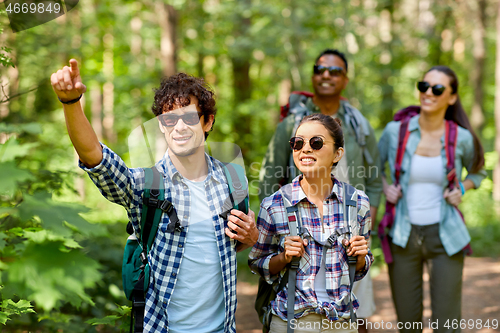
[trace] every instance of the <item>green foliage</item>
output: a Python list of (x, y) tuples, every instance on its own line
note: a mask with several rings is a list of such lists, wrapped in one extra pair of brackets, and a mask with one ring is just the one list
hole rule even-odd
[[(88, 256), (80, 243), (88, 239), (106, 234), (105, 228), (97, 224), (89, 223), (79, 215), (88, 211), (87, 207), (74, 203), (54, 201), (54, 193), (69, 185), (56, 174), (47, 170), (38, 170), (34, 172), (21, 166), (33, 159), (35, 149), (39, 150), (39, 144), (35, 142), (26, 142), (32, 134), (39, 133), (39, 124), (29, 124), (25, 126), (3, 126), (3, 130), (12, 130), (10, 139), (0, 146), (0, 287), (0, 296), (2, 300), (0, 311), (0, 322), (8, 327), (8, 319), (15, 327), (20, 324), (31, 330), (43, 326), (48, 333), (63, 328), (76, 332), (88, 332), (80, 315), (61, 313), (72, 306), (86, 314), (96, 303), (88, 292), (102, 280), (101, 265), (94, 259)], [(51, 154), (46, 150), (45, 159)], [(30, 319), (38, 317), (38, 321)]]
[(35, 313), (32, 305), (29, 301), (23, 300), (19, 300), (17, 303), (9, 299), (3, 301), (0, 305), (0, 324), (5, 325), (12, 315), (19, 315), (27, 313)]
[[(173, 66), (177, 70), (204, 77), (216, 92), (218, 115), (208, 141), (237, 143), (242, 149), (249, 177), (252, 209), (257, 213), (260, 205), (256, 195), (260, 165), (279, 118), (279, 105), (284, 103), (290, 90), (311, 90), (310, 79), (312, 63), (317, 55), (326, 48), (338, 48), (347, 54), (350, 81), (343, 95), (364, 113), (379, 135), (397, 109), (417, 102), (414, 83), (434, 64), (447, 64), (456, 71), (461, 83), (461, 99), (466, 111), (473, 106), (474, 92), (468, 80), (474, 68), (474, 30), (477, 25), (468, 2), (432, 1), (429, 7), (418, 7), (418, 2), (322, 0), (306, 5), (298, 1), (168, 0), (175, 10), (177, 64), (166, 64), (163, 59), (165, 32), (161, 27), (165, 19), (158, 14), (158, 1), (92, 0), (78, 5), (64, 17), (16, 34), (10, 33), (5, 11), (0, 10), (0, 39), (0, 76), (12, 81), (0, 82), (13, 94), (39, 88), (0, 105), (0, 251), (0, 285), (9, 286), (0, 291), (3, 304), (31, 302), (35, 312), (9, 312), (6, 331), (77, 332), (117, 332), (128, 324), (125, 299), (121, 293), (121, 258), (126, 237), (125, 229), (126, 215), (121, 207), (107, 203), (89, 179), (82, 179), (64, 124), (62, 108), (51, 90), (49, 76), (74, 57), (79, 60), (83, 80), (89, 89), (84, 98), (84, 111), (93, 124), (104, 124), (100, 139), (126, 160), (129, 154), (127, 143), (130, 132), (153, 116), (150, 110), (154, 92), (165, 70)], [(498, 255), (499, 217), (494, 213), (490, 179), (486, 179), (478, 190), (468, 192), (461, 207), (472, 236), (473, 247), (477, 255)], [(495, 137), (494, 116), (494, 75), (485, 75), (483, 109), (487, 123), (479, 134), (487, 151), (492, 150)], [(485, 54), (495, 54), (495, 2), (487, 2)], [(255, 277), (247, 270), (246, 251), (238, 254), (239, 276), (250, 280)], [(485, 73), (494, 73), (495, 57), (485, 57)], [(374, 238), (373, 252), (379, 263), (382, 255)], [(5, 318), (6, 309), (1, 307), (0, 318)]]

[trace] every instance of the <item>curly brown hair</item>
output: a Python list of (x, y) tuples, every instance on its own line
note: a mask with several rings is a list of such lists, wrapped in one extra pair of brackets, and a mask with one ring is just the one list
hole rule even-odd
[[(198, 100), (198, 105), (206, 121), (210, 115), (214, 115), (214, 121), (215, 123), (216, 108), (214, 94), (212, 89), (202, 78), (198, 78), (184, 73), (178, 73), (176, 74), (162, 79), (159, 89), (154, 89), (155, 93), (154, 100), (152, 107), (152, 111), (156, 117), (157, 116), (173, 109), (174, 104), (179, 104), (182, 106), (188, 106), (191, 102), (189, 96), (195, 96)], [(205, 139), (209, 136), (207, 131), (205, 134)]]

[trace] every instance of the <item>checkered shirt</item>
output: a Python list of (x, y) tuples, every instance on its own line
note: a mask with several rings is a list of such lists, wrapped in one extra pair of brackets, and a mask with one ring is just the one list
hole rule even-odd
[[(349, 319), (349, 291), (350, 287), (348, 257), (345, 249), (339, 242), (335, 242), (333, 247), (326, 252), (326, 290), (332, 302), (319, 304), (314, 289), (314, 280), (320, 268), (324, 247), (313, 239), (321, 240), (322, 224), (317, 206), (308, 201), (299, 183), (302, 174), (292, 181), (292, 205), (298, 204), (300, 218), (303, 227), (307, 228), (309, 236), (302, 236), (308, 238), (308, 244), (302, 257), (297, 272), (295, 302), (295, 318), (299, 318), (311, 313), (326, 315), (329, 320)], [(289, 235), (288, 220), (281, 192), (279, 191), (264, 199), (261, 206), (257, 221), (259, 232), (259, 238), (249, 254), (249, 264), (251, 269), (271, 284), (284, 275), (286, 268), (276, 275), (271, 275), (269, 269), (270, 258), (284, 251), (284, 238)], [(344, 226), (342, 189), (343, 184), (332, 177), (334, 184), (331, 194), (323, 201), (323, 225), (326, 234), (332, 234), (334, 230)], [(359, 234), (366, 238), (370, 236), (371, 222), (369, 200), (364, 192), (357, 190)], [(283, 288), (271, 304), (273, 312), (283, 320), (287, 320), (287, 288)], [(355, 280), (359, 280), (365, 276), (374, 259), (369, 249), (364, 268), (356, 273)], [(359, 306), (357, 299), (353, 296), (353, 305), (356, 310)]]
[[(166, 154), (156, 165), (157, 169), (164, 177), (165, 195), (167, 199), (173, 203), (184, 230), (171, 233), (166, 230), (169, 220), (167, 213), (163, 214), (154, 243), (148, 255), (148, 259), (151, 271), (150, 278), (150, 284), (147, 292), (144, 321), (144, 332), (169, 332), (168, 315), (167, 310), (176, 282), (183, 255), (187, 235), (189, 231), (190, 207), (190, 195), (188, 187), (183, 178), (175, 168), (169, 156)], [(236, 242), (225, 235), (224, 228), (225, 221), (218, 215), (222, 212), (223, 203), (229, 194), (228, 187), (221, 162), (205, 154), (208, 167), (208, 175), (205, 188), (209, 208), (211, 212), (217, 241), (223, 278), (225, 312), (224, 333), (235, 333), (236, 289), (236, 274), (237, 270), (236, 253)], [(86, 168), (80, 161), (80, 167), (85, 170), (104, 196), (110, 201), (124, 206), (133, 225), (137, 235), (139, 235), (142, 206), (142, 197), (145, 181), (144, 169), (139, 168), (129, 169), (121, 158), (103, 144), (103, 158), (100, 164), (93, 168)]]

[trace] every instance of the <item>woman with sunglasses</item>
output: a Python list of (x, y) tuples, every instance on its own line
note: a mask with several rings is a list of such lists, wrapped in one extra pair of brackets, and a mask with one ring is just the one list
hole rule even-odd
[[(435, 66), (428, 71), (417, 85), (420, 95), (420, 101), (419, 114), (411, 118), (408, 123), (406, 147), (402, 156), (399, 185), (388, 184), (384, 177), (384, 192), (388, 201), (396, 205), (394, 224), (389, 233), (390, 246), (393, 262), (388, 265), (393, 298), (399, 322), (406, 324), (399, 332), (421, 332), (423, 308), (423, 264), (427, 264), (431, 292), (432, 324), (435, 332), (460, 332), (453, 323), (460, 322), (462, 278), (465, 248), (471, 240), (457, 206), (461, 203), (464, 192), (478, 187), (485, 176), (483, 149), (468, 120), (458, 96), (458, 80), (456, 74), (447, 66)], [(401, 121), (393, 121), (387, 125), (378, 144), (383, 170), (385, 162), (389, 163), (393, 184), (395, 180), (395, 161), (400, 140), (399, 136)], [(453, 154), (446, 150), (451, 126), (449, 120), (457, 124), (454, 166), (457, 180), (462, 180), (461, 173), (463, 166), (469, 171), (467, 177), (450, 190), (448, 177), (454, 175), (447, 171), (448, 156)]]
[[(301, 258), (297, 272), (294, 311), (294, 319), (290, 321), (296, 332), (358, 332), (349, 324), (350, 312), (349, 305), (351, 298), (349, 277), (348, 256), (354, 256), (356, 260), (356, 268), (355, 281), (365, 276), (373, 261), (373, 257), (367, 245), (371, 227), (370, 207), (368, 198), (363, 191), (356, 191), (351, 198), (357, 201), (357, 219), (353, 218), (359, 233), (354, 232), (350, 235), (345, 234), (334, 241), (331, 249), (327, 243), (327, 239), (345, 226), (343, 210), (344, 197), (343, 190), (345, 184), (335, 179), (331, 172), (344, 154), (344, 140), (339, 120), (323, 114), (313, 114), (303, 119), (290, 143), (293, 153), (294, 163), (302, 173), (283, 188), (263, 200), (257, 222), (259, 238), (249, 255), (249, 264), (252, 270), (260, 275), (270, 284), (281, 280), (294, 256)], [(270, 333), (287, 332), (287, 308), (288, 288), (278, 291), (275, 301), (271, 301), (272, 315)], [(298, 214), (303, 233), (302, 236), (290, 236), (290, 233), (282, 190), (291, 192), (291, 204), (298, 208)], [(354, 310), (360, 305), (354, 295), (352, 299)], [(307, 327), (321, 328), (307, 331)]]

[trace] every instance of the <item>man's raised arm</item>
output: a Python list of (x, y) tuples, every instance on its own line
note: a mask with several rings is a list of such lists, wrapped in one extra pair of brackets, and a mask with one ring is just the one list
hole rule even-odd
[(84, 113), (79, 98), (86, 91), (86, 87), (82, 82), (77, 61), (74, 59), (70, 59), (70, 67), (66, 66), (51, 75), (51, 83), (54, 91), (59, 99), (63, 104), (64, 111), (68, 133), (82, 163), (91, 168), (99, 164), (102, 159), (102, 148), (94, 131)]

